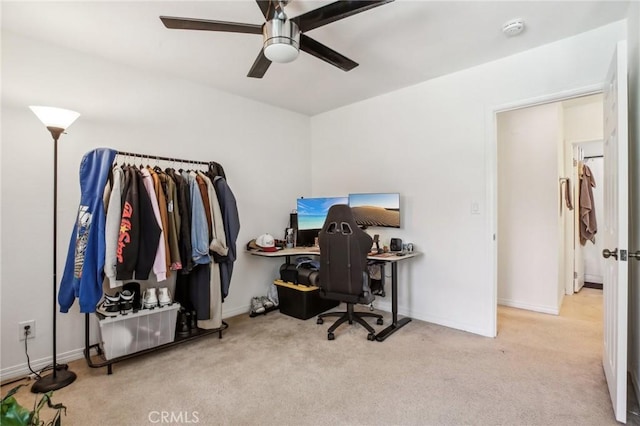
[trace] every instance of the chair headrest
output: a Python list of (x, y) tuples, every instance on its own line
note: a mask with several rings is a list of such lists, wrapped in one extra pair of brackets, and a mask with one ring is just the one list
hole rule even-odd
[(358, 228), (358, 226), (353, 216), (351, 208), (347, 205), (341, 204), (330, 206), (322, 231), (331, 234), (339, 233), (347, 235), (353, 234), (354, 230)]

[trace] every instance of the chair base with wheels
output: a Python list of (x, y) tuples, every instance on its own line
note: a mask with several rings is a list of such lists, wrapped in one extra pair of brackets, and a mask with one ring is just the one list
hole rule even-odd
[(347, 303), (347, 311), (334, 312), (324, 313), (317, 316), (317, 324), (323, 324), (326, 317), (339, 317), (333, 325), (328, 329), (327, 334), (328, 340), (334, 340), (335, 338), (334, 332), (339, 326), (348, 321), (349, 324), (353, 324), (354, 321), (363, 326), (369, 333), (366, 338), (371, 341), (375, 340), (375, 330), (365, 321), (364, 317), (370, 317), (377, 318), (377, 324), (382, 326), (383, 322), (382, 315), (373, 313), (363, 312), (355, 312), (353, 303)]

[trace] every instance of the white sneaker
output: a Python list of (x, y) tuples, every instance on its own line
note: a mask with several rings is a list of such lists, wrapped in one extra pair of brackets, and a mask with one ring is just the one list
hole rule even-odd
[(158, 299), (156, 293), (156, 288), (149, 288), (144, 291), (143, 298), (143, 307), (146, 309), (154, 308), (154, 307), (158, 306)]
[(172, 302), (170, 293), (168, 288), (167, 287), (163, 287), (158, 289), (158, 303), (160, 307), (166, 306), (171, 304)]
[(260, 314), (265, 312), (265, 308), (261, 301), (259, 297), (252, 297), (251, 302), (251, 309), (250, 313), (253, 314)]

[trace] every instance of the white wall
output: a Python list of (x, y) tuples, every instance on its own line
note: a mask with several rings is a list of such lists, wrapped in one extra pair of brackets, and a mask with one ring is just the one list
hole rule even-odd
[[(629, 8), (628, 20), (629, 82), (629, 124), (630, 146), (630, 165), (629, 170), (631, 175), (630, 198), (631, 214), (629, 222), (631, 226), (630, 245), (629, 250), (634, 251), (640, 250), (640, 166), (640, 120), (637, 119), (640, 115), (640, 2), (632, 1)], [(640, 402), (640, 261), (630, 261), (629, 316), (629, 367), (639, 402)]]
[(581, 142), (581, 145), (585, 151), (585, 156), (595, 155), (592, 150), (599, 148), (599, 154), (602, 155), (603, 121), (603, 98), (602, 94), (595, 95), (574, 99), (563, 102), (564, 114), (564, 137), (567, 143), (574, 143)]
[(558, 257), (564, 255), (560, 251), (560, 236), (564, 235), (559, 223), (559, 194), (558, 177), (562, 175), (558, 168), (558, 148), (561, 144), (562, 124), (562, 110), (560, 102), (541, 105), (500, 113), (497, 118), (498, 150), (498, 304), (555, 314), (559, 311), (557, 289), (564, 264)]
[[(120, 150), (199, 160), (214, 160), (222, 164), (237, 201), (241, 225), (238, 241), (239, 252), (228, 297), (223, 305), (224, 317), (248, 312), (251, 296), (264, 295), (279, 266), (276, 262), (247, 255), (242, 251), (247, 241), (262, 233), (282, 234), (298, 195), (310, 192), (310, 173), (307, 160), (310, 156), (310, 121), (308, 117), (162, 75), (155, 75), (67, 50), (35, 42), (2, 32), (2, 155), (1, 159), (2, 195), (2, 255), (1, 288), (2, 378), (26, 371), (24, 347), (18, 340), (18, 321), (36, 319), (37, 338), (29, 341), (32, 364), (36, 367), (48, 364), (51, 353), (52, 257), (51, 253), (53, 146), (50, 134), (26, 106), (34, 104), (61, 106), (81, 112), (81, 116), (59, 140), (58, 272), (61, 277), (72, 226), (79, 200), (78, 166), (82, 155), (92, 148), (104, 146)], [(79, 357), (83, 346), (84, 315), (79, 314), (76, 302), (70, 313), (58, 315), (58, 348), (60, 359)], [(284, 133), (265, 132), (274, 122), (287, 129)], [(289, 157), (302, 160), (289, 162), (285, 173), (282, 160)]]
[[(493, 242), (495, 205), (494, 180), (495, 142), (494, 111), (508, 104), (601, 84), (604, 80), (617, 40), (625, 38), (625, 22), (618, 22), (605, 27), (516, 55), (312, 117), (312, 195), (391, 191), (400, 191), (403, 227), (396, 231), (380, 231), (383, 238), (395, 236), (414, 243), (425, 255), (400, 267), (400, 312), (419, 319), (491, 336), (496, 334), (496, 289), (494, 285), (495, 269), (492, 254), (495, 249)], [(480, 215), (471, 214), (471, 205), (478, 202)]]

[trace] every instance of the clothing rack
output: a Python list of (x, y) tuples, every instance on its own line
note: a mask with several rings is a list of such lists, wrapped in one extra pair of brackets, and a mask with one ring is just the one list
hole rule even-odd
[(120, 151), (116, 154), (120, 156), (125, 156), (144, 158), (174, 162), (179, 162), (184, 163), (195, 164), (208, 165), (212, 163), (212, 162), (203, 161), (195, 160), (181, 159), (177, 158), (160, 156), (135, 153)]
[[(102, 349), (98, 343), (92, 345), (90, 342), (91, 338), (90, 333), (90, 313), (85, 313), (85, 343), (84, 356), (87, 363), (91, 368), (98, 368), (107, 367), (107, 374), (113, 374), (113, 364), (126, 360), (168, 348), (210, 335), (217, 333), (220, 340), (222, 337), (222, 332), (228, 328), (229, 324), (223, 320), (220, 328), (210, 329), (206, 329), (198, 328), (193, 332), (186, 336), (179, 336), (176, 331), (175, 339), (171, 342), (163, 344), (136, 352), (112, 358), (113, 359), (106, 359)], [(173, 162), (202, 165), (216, 165), (217, 163), (209, 161), (192, 160), (169, 157), (128, 152), (122, 151), (118, 151), (117, 156), (145, 158)], [(92, 349), (96, 352), (93, 356), (91, 353)]]

